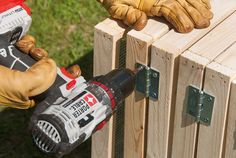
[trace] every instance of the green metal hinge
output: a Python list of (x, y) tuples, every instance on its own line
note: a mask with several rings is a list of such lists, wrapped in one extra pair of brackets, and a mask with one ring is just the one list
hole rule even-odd
[(196, 118), (196, 122), (201, 123), (206, 125), (210, 125), (211, 123), (213, 109), (215, 97), (208, 94), (192, 86), (189, 86), (188, 98), (187, 105), (187, 113)]
[(158, 71), (151, 69), (151, 68), (141, 64), (137, 63), (136, 66), (140, 71), (137, 73), (136, 80), (136, 90), (141, 93), (145, 95), (145, 97), (151, 97), (153, 99), (158, 99), (159, 89), (159, 77), (160, 75)]

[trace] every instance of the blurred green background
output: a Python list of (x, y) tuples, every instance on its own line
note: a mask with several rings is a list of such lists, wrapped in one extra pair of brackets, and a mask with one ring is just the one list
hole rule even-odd
[[(37, 41), (37, 47), (41, 47), (46, 49), (51, 57), (61, 66), (66, 66), (75, 64), (79, 64), (81, 67), (83, 75), (87, 79), (92, 78), (93, 56), (93, 33), (94, 25), (106, 18), (108, 15), (105, 10), (96, 0), (28, 0), (27, 4), (31, 7), (33, 22), (29, 33), (36, 37)], [(32, 142), (31, 137), (27, 130), (28, 122), (33, 110), (22, 110), (6, 109), (0, 113), (0, 158), (47, 158), (51, 157), (44, 154), (39, 151)], [(80, 146), (69, 155), (66, 155), (65, 158), (90, 158), (91, 146), (91, 139), (80, 145)]]

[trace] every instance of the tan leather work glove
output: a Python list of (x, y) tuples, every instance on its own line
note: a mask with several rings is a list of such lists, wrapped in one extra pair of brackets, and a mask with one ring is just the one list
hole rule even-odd
[(21, 109), (26, 109), (34, 106), (35, 104), (34, 100), (31, 100), (29, 97), (35, 96), (40, 94), (47, 90), (54, 82), (56, 77), (57, 71), (56, 63), (51, 59), (47, 57), (47, 52), (40, 48), (35, 48), (35, 39), (31, 36), (27, 35), (18, 42), (17, 45), (20, 50), (25, 53), (28, 53), (32, 56), (39, 61), (30, 68), (24, 72), (19, 71), (15, 70), (11, 70), (3, 66), (0, 66), (0, 105), (4, 105), (10, 107)]
[(113, 18), (121, 20), (129, 26), (133, 26), (135, 30), (139, 30), (143, 29), (147, 22), (147, 16), (153, 17), (154, 16), (163, 16), (180, 32), (185, 33), (189, 32), (194, 28), (207, 28), (210, 24), (210, 19), (212, 19), (213, 15), (209, 8), (211, 8), (210, 4), (210, 0), (98, 0), (108, 11)]

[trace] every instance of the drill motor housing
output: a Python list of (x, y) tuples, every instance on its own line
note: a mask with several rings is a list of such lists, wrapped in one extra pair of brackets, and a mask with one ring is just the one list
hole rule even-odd
[[(60, 157), (71, 152), (75, 148), (90, 137), (95, 132), (103, 127), (123, 101), (134, 89), (135, 83), (135, 75), (131, 70), (125, 69), (116, 69), (105, 75), (96, 77), (87, 82), (82, 75), (76, 78), (70, 75), (65, 68), (58, 68), (56, 80), (52, 86), (45, 92), (34, 98), (40, 101), (35, 110), (31, 118), (29, 125), (29, 129), (32, 134), (33, 140), (40, 150), (49, 154), (54, 154)], [(0, 65), (13, 69), (21, 71), (25, 71), (37, 62), (28, 55), (21, 52), (14, 46), (15, 42), (25, 35), (29, 28), (32, 20), (29, 13), (25, 8), (26, 6), (17, 4), (1, 12), (1, 6), (0, 9)]]

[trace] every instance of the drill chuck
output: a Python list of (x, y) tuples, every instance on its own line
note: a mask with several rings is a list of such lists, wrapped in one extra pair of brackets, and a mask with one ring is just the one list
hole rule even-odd
[(115, 69), (106, 75), (98, 78), (97, 81), (107, 86), (113, 94), (115, 98), (115, 104), (118, 105), (123, 102), (124, 99), (131, 94), (135, 87), (135, 76), (134, 72), (128, 69)]

